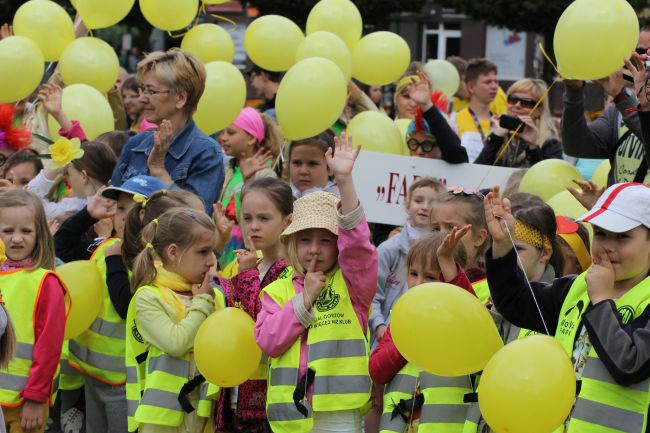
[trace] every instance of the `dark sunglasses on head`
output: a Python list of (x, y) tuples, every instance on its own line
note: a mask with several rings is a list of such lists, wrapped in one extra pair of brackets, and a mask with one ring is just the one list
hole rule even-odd
[(522, 107), (532, 109), (536, 105), (538, 101), (534, 99), (530, 98), (524, 98), (513, 95), (509, 95), (507, 98), (507, 102), (512, 105), (515, 105), (519, 102)]
[(407, 142), (408, 148), (412, 151), (417, 151), (418, 147), (421, 147), (424, 152), (429, 152), (433, 150), (437, 145), (434, 141), (428, 140), (419, 141), (414, 138), (410, 138)]

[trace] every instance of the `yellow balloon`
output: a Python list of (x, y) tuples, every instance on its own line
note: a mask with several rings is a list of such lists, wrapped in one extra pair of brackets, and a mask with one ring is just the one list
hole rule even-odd
[(90, 37), (83, 37), (77, 39), (66, 47), (60, 58), (59, 65), (62, 78), (66, 85), (75, 84), (86, 84), (91, 86), (104, 93), (109, 91), (115, 84), (119, 70), (119, 60), (114, 50), (109, 44), (98, 38)]
[(391, 333), (398, 350), (406, 359), (420, 369), (439, 376), (459, 376), (477, 372), (483, 370), (488, 361), (503, 345), (491, 315), (482, 303), (474, 296), (459, 287), (445, 283), (428, 283), (410, 289), (398, 300), (391, 314)]
[(30, 0), (18, 8), (13, 21), (13, 30), (15, 35), (24, 36), (34, 41), (39, 47), (46, 61), (57, 61), (66, 46), (75, 39), (73, 22), (67, 12), (59, 5), (49, 0)]
[(203, 0), (203, 3), (206, 4), (221, 4), (226, 3), (232, 0)]
[(105, 284), (101, 275), (96, 265), (93, 261), (82, 260), (83, 261), (75, 261), (64, 264), (56, 268), (56, 272), (67, 287), (71, 302), (70, 312), (66, 322), (65, 335), (65, 339), (75, 338), (89, 328), (100, 313), (103, 303), (104, 296), (103, 289)]
[(406, 156), (410, 156), (410, 152), (406, 143), (408, 131), (411, 121), (411, 119), (400, 118), (394, 121), (396, 125), (400, 131), (400, 133), (402, 140), (402, 155)]
[(16, 102), (28, 96), (38, 87), (44, 72), (44, 61), (43, 56), (38, 46), (31, 40), (22, 36), (13, 36), (0, 40), (0, 69), (0, 103), (11, 103)]
[(339, 66), (345, 78), (346, 82), (350, 80), (352, 72), (352, 58), (348, 48), (340, 37), (332, 33), (323, 31), (310, 33), (301, 43), (298, 47), (295, 60), (297, 62), (310, 57), (321, 57), (329, 59)]
[(300, 61), (287, 72), (281, 82), (276, 96), (276, 113), (282, 133), (288, 140), (298, 140), (314, 136), (324, 131), (333, 125), (340, 115), (344, 107), (347, 93), (347, 84), (339, 67), (331, 61), (325, 58), (315, 57)]
[(109, 27), (119, 22), (127, 16), (134, 4), (136, 0), (76, 0), (76, 8), (84, 23), (88, 28), (95, 29), (99, 29)]
[(624, 58), (628, 58), (636, 46), (639, 34), (639, 23), (637, 15), (631, 5), (625, 0), (576, 0), (568, 6), (558, 21), (554, 36), (554, 47), (558, 68), (562, 77), (570, 79), (593, 80), (606, 77), (622, 68)]
[(140, 9), (146, 20), (155, 27), (164, 30), (169, 31), (182, 29), (190, 25), (198, 11), (198, 0), (139, 0)]
[(261, 360), (262, 353), (254, 338), (254, 322), (250, 316), (239, 308), (226, 308), (210, 315), (200, 327), (196, 335), (194, 345), (194, 355), (197, 368), (207, 381), (222, 387), (233, 387), (239, 385), (247, 380), (256, 372)]
[[(113, 114), (110, 105), (104, 96), (97, 89), (85, 84), (74, 84), (64, 88), (62, 94), (62, 105), (63, 111), (67, 114), (70, 119), (78, 120), (89, 139), (92, 140), (103, 133), (115, 130)], [(56, 140), (59, 136), (57, 132), (61, 126), (58, 123), (52, 116), (48, 116), (48, 123), (49, 131), (53, 140)]]
[(399, 129), (393, 120), (382, 112), (366, 111), (358, 114), (351, 120), (346, 129), (346, 133), (352, 137), (354, 146), (362, 145), (362, 149), (367, 151), (390, 154), (401, 155), (403, 152), (403, 139)]
[(569, 191), (565, 190), (558, 193), (549, 199), (547, 203), (554, 211), (557, 216), (564, 216), (576, 219), (586, 213), (587, 209), (582, 206)]
[(287, 71), (295, 62), (296, 52), (304, 37), (303, 33), (297, 25), (287, 18), (277, 15), (266, 15), (253, 21), (246, 30), (244, 43), (246, 51), (253, 63), (269, 71)]
[(215, 61), (223, 61), (231, 63), (234, 57), (234, 44), (231, 36), (225, 29), (215, 24), (206, 23), (208, 24), (201, 24), (192, 28), (183, 38), (180, 48), (194, 54), (205, 64)]
[(593, 173), (591, 179), (599, 187), (606, 187), (608, 182), (608, 176), (611, 169), (611, 165), (610, 161), (606, 159), (601, 162), (596, 168)]
[(543, 335), (536, 335), (511, 342), (496, 353), (488, 363), (482, 374), (478, 391), (479, 404), (481, 413), (492, 430), (498, 433), (549, 433), (561, 425), (569, 414), (575, 398), (576, 383), (572, 365), (565, 351), (553, 338)]
[(363, 23), (361, 15), (355, 4), (348, 0), (321, 0), (311, 10), (307, 20), (306, 31), (308, 35), (320, 31), (325, 31), (333, 33), (340, 37), (346, 44), (351, 51), (361, 39)]
[(193, 118), (199, 128), (205, 133), (209, 135), (224, 129), (237, 118), (246, 101), (246, 83), (240, 71), (230, 63), (221, 61), (208, 63), (205, 67), (207, 76), (205, 89)]
[(364, 36), (355, 47), (352, 53), (354, 78), (368, 85), (386, 85), (396, 80), (402, 75), (409, 65), (411, 53), (408, 45), (401, 36), (391, 32), (379, 31)]
[(584, 179), (576, 167), (560, 159), (547, 159), (533, 165), (524, 175), (520, 184), (519, 191), (538, 195), (542, 200), (546, 201), (559, 192), (564, 191), (567, 186), (574, 186), (573, 179)]
[(449, 98), (453, 97), (457, 91), (460, 84), (460, 77), (458, 71), (454, 65), (445, 60), (439, 59), (428, 61), (423, 68), (431, 82), (433, 90), (439, 90)]

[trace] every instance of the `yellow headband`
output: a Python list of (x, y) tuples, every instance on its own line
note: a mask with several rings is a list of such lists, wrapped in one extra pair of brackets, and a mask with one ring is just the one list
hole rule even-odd
[(395, 93), (399, 93), (405, 88), (409, 85), (415, 83), (419, 83), (421, 80), (419, 76), (415, 75), (410, 75), (403, 78), (397, 82)]
[(552, 246), (549, 238), (541, 233), (539, 230), (534, 227), (519, 220), (515, 220), (515, 238), (521, 241), (525, 242), (534, 247), (540, 249), (545, 249), (547, 248), (552, 250)]
[(558, 234), (568, 245), (575, 254), (578, 261), (582, 269), (582, 271), (586, 271), (590, 267), (592, 263), (592, 259), (590, 254), (587, 249), (581, 237), (576, 233)]

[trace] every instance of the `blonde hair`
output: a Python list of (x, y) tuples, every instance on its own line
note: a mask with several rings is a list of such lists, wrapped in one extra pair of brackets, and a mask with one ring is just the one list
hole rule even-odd
[(279, 156), (283, 142), (283, 138), (278, 127), (273, 119), (269, 116), (265, 114), (260, 114), (262, 118), (264, 125), (265, 131), (264, 138), (259, 146), (268, 150), (272, 153), (274, 160)]
[(141, 238), (143, 249), (135, 258), (133, 264), (132, 289), (136, 290), (142, 286), (151, 284), (155, 280), (157, 273), (155, 266), (156, 260), (164, 260), (164, 250), (171, 244), (176, 244), (179, 248), (184, 249), (196, 242), (201, 229), (212, 231), (217, 230), (212, 220), (207, 214), (188, 208), (179, 207), (170, 209), (144, 227), (141, 233)]
[[(538, 121), (538, 126), (539, 132), (536, 144), (541, 147), (548, 139), (558, 138), (558, 132), (551, 113), (548, 98), (544, 98), (537, 109), (542, 109), (542, 113)], [(538, 101), (543, 97), (547, 90), (547, 84), (542, 80), (538, 79), (524, 78), (512, 84), (507, 92), (507, 96), (517, 93), (526, 93), (530, 94), (532, 98)]]
[(158, 51), (148, 54), (143, 60), (138, 63), (136, 77), (138, 83), (142, 84), (146, 73), (151, 72), (155, 75), (156, 79), (167, 86), (172, 93), (186, 92), (187, 96), (187, 100), (183, 110), (186, 113), (191, 115), (196, 109), (199, 101), (205, 89), (206, 75), (206, 71), (202, 62), (194, 55), (183, 51), (178, 48), (172, 48), (165, 52)]
[[(423, 269), (429, 269), (440, 270), (437, 255), (437, 250), (444, 241), (446, 234), (438, 231), (434, 231), (424, 236), (417, 241), (410, 247), (406, 260), (407, 269), (415, 264), (419, 265)], [(468, 264), (468, 257), (463, 245), (460, 241), (453, 250), (453, 259), (458, 263), (461, 268), (465, 268)]]
[(15, 332), (11, 318), (8, 311), (4, 305), (0, 305), (0, 306), (4, 311), (7, 319), (4, 333), (0, 339), (0, 368), (5, 369), (7, 368), (9, 363), (13, 358), (13, 354), (15, 349), (16, 343), (16, 337)]
[(418, 178), (415, 182), (414, 181), (408, 189), (407, 196), (407, 206), (411, 201), (414, 193), (416, 189), (423, 188), (429, 188), (433, 189), (438, 193), (442, 193), (446, 191), (445, 185), (439, 180), (432, 177), (426, 177)]
[(49, 229), (44, 209), (41, 200), (33, 194), (21, 189), (11, 189), (0, 194), (0, 210), (15, 207), (27, 207), (31, 209), (34, 215), (35, 233), (36, 242), (34, 248), (29, 255), (32, 260), (32, 264), (29, 270), (35, 270), (41, 268), (52, 270), (55, 268), (55, 249), (53, 237)]

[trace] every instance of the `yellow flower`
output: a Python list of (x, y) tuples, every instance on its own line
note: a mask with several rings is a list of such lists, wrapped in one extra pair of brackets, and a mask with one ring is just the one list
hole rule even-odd
[(52, 161), (51, 168), (60, 168), (65, 166), (74, 160), (82, 157), (84, 153), (80, 146), (80, 141), (77, 137), (70, 140), (61, 137), (49, 147)]
[(1, 239), (0, 242), (0, 265), (2, 265), (6, 260), (7, 259), (5, 251), (5, 245), (3, 241)]

